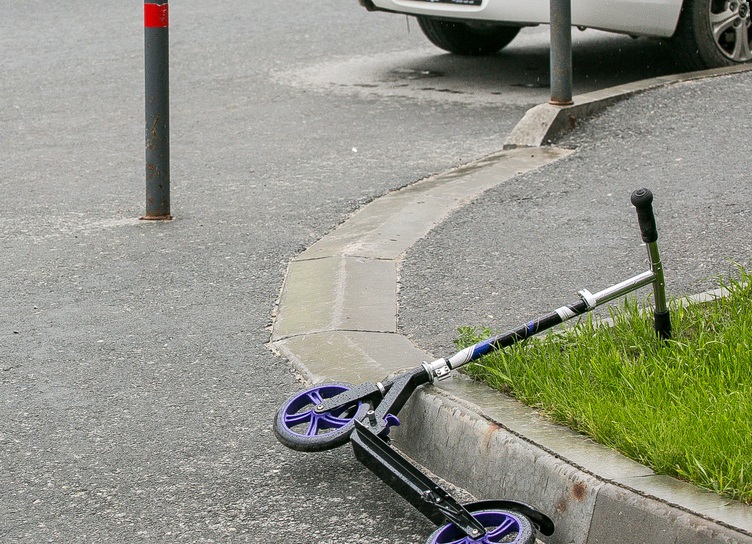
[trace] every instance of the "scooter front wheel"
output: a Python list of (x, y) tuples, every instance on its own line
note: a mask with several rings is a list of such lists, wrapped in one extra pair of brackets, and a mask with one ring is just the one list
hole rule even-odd
[(325, 400), (352, 389), (352, 385), (346, 383), (336, 382), (316, 385), (294, 394), (284, 402), (275, 415), (273, 429), (278, 440), (290, 449), (306, 452), (323, 451), (341, 446), (347, 442), (354, 428), (355, 421), (364, 418), (370, 406), (366, 403), (361, 401), (318, 414), (314, 408)]
[(472, 516), (480, 522), (487, 531), (485, 535), (479, 539), (473, 539), (465, 534), (452, 524), (444, 525), (431, 534), (426, 544), (489, 544), (498, 543), (521, 544), (533, 544), (535, 540), (535, 533), (529, 520), (523, 514), (502, 510), (484, 510), (476, 512), (472, 512)]

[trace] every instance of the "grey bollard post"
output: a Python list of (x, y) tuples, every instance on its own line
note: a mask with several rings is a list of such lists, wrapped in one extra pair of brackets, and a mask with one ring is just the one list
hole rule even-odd
[(145, 58), (145, 106), (146, 214), (140, 219), (151, 220), (172, 220), (170, 209), (170, 151), (169, 128), (169, 51), (168, 28), (168, 1), (144, 2)]
[(550, 18), (551, 52), (550, 56), (551, 88), (551, 95), (549, 103), (553, 105), (573, 105), (572, 96), (572, 39), (571, 26), (572, 22), (571, 11), (571, 0), (550, 0)]

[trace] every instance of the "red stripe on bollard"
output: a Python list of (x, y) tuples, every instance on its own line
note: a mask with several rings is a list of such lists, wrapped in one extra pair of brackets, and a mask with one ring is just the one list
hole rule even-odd
[(168, 28), (168, 3), (160, 4), (152, 4), (144, 3), (144, 26), (147, 28)]

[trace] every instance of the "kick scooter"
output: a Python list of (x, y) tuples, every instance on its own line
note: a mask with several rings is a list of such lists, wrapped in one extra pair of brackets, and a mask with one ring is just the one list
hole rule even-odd
[(524, 503), (508, 500), (487, 500), (461, 505), (445, 490), (419, 470), (390, 445), (388, 435), (390, 427), (399, 425), (397, 415), (417, 388), (447, 378), (452, 371), (488, 353), (514, 344), (592, 310), (601, 305), (648, 285), (652, 285), (654, 297), (654, 325), (659, 338), (670, 338), (671, 325), (665, 290), (664, 276), (657, 245), (657, 231), (652, 207), (653, 195), (648, 189), (632, 192), (631, 201), (636, 208), (642, 238), (647, 247), (650, 270), (595, 293), (583, 289), (578, 293), (579, 299), (507, 332), (492, 337), (462, 350), (448, 358), (440, 358), (386, 379), (382, 382), (357, 385), (336, 382), (315, 385), (290, 397), (278, 410), (274, 419), (274, 432), (280, 442), (291, 449), (306, 452), (325, 451), (351, 442), (357, 459), (439, 527), (429, 537), (425, 544), (515, 543), (533, 544), (536, 530), (547, 536), (554, 533), (554, 523), (547, 515)]

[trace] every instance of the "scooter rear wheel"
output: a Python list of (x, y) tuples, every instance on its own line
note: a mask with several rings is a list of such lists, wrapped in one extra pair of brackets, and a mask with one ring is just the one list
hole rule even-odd
[(498, 543), (521, 544), (533, 544), (535, 540), (535, 533), (529, 520), (523, 514), (502, 510), (482, 510), (471, 514), (486, 528), (487, 534), (479, 539), (473, 539), (465, 534), (452, 524), (444, 525), (431, 534), (426, 544), (491, 544)]
[(275, 415), (273, 427), (277, 439), (290, 449), (306, 452), (324, 451), (346, 444), (354, 428), (355, 421), (363, 418), (370, 407), (368, 403), (358, 402), (326, 412), (320, 413), (315, 412), (315, 407), (325, 400), (353, 388), (351, 384), (335, 382), (333, 383), (319, 384), (294, 394), (284, 402)]

